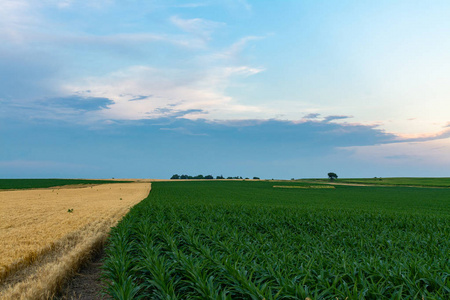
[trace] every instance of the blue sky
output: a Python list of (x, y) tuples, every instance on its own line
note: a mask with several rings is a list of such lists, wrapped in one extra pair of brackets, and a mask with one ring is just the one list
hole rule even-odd
[(29, 0), (0, 0), (0, 177), (88, 177), (92, 178), (127, 177), (167, 178), (176, 173), (272, 178), (324, 177), (331, 170), (341, 177), (450, 176), (450, 6), (449, 1), (268, 1), (222, 0), (201, 1)]

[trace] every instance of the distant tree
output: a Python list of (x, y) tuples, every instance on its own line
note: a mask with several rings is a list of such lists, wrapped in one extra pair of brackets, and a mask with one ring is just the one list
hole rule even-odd
[(248, 180), (250, 178), (247, 177), (244, 179)]
[(178, 174), (174, 174), (170, 179), (180, 179), (180, 176)]
[(213, 179), (215, 178), (211, 175), (207, 175), (203, 178), (206, 179)]
[(217, 176), (216, 179), (223, 179), (225, 178), (221, 175), (219, 176)]
[(329, 172), (331, 173), (328, 173), (328, 178), (332, 181), (338, 178), (337, 174), (333, 172)]
[(204, 179), (204, 176), (201, 174), (198, 175), (192, 178), (195, 179)]
[(253, 177), (254, 180), (259, 180), (261, 178), (257, 177)]
[(227, 177), (227, 179), (235, 179), (232, 177)]
[(184, 175), (181, 175), (179, 179), (188, 179), (188, 175), (182, 174)]

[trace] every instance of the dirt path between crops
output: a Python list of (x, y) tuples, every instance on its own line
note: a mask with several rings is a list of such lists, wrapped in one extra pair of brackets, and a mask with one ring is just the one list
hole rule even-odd
[(102, 261), (105, 255), (103, 248), (99, 253), (96, 253), (91, 261), (84, 265), (65, 287), (59, 296), (52, 299), (55, 300), (64, 300), (79, 299), (83, 300), (102, 299), (113, 299), (108, 296), (102, 294), (103, 290), (103, 284), (101, 278), (101, 266), (103, 265)]

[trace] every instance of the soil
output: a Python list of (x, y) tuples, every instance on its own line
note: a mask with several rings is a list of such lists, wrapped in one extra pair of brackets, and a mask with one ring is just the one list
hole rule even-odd
[(102, 261), (105, 255), (104, 251), (102, 250), (93, 256), (93, 258), (81, 268), (77, 274), (67, 283), (63, 290), (58, 296), (53, 298), (53, 300), (60, 300), (79, 299), (83, 300), (106, 299), (111, 299), (109, 296), (102, 295), (103, 287), (103, 283), (101, 280), (101, 266), (103, 265)]

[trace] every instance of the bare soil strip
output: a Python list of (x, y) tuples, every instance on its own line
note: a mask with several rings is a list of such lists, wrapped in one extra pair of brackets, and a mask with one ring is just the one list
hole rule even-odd
[(15, 191), (0, 192), (0, 238), (2, 245), (0, 252), (0, 299), (47, 299), (52, 297), (65, 281), (69, 277), (88, 259), (93, 251), (102, 247), (110, 229), (128, 212), (129, 208), (136, 204), (146, 197), (150, 190), (150, 183), (115, 183), (81, 188)]
[(67, 300), (72, 299), (83, 300), (102, 299), (100, 300), (112, 299), (111, 297), (102, 294), (103, 284), (101, 277), (101, 266), (103, 265), (102, 260), (104, 256), (104, 249), (94, 252), (92, 259), (83, 266), (67, 284), (63, 289), (60, 294), (53, 298), (53, 300)]

